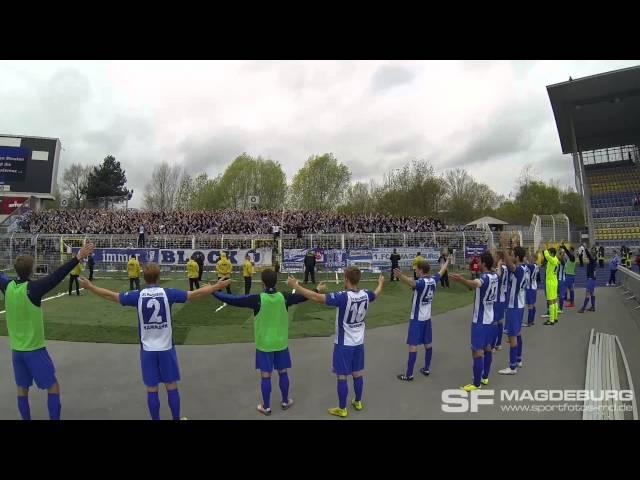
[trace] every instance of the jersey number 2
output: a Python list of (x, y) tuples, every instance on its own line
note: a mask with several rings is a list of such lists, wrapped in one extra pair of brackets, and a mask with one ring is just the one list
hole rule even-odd
[(161, 306), (158, 300), (152, 297), (147, 303), (147, 309), (153, 308), (153, 311), (148, 323), (162, 323), (163, 321), (162, 316), (159, 315), (160, 310)]

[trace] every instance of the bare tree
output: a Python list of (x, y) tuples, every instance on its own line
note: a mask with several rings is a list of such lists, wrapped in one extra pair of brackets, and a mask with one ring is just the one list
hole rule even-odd
[(539, 181), (539, 173), (533, 164), (527, 162), (522, 168), (518, 178), (517, 185), (520, 186), (526, 186), (535, 181)]
[(163, 212), (167, 212), (173, 210), (175, 206), (177, 198), (177, 193), (180, 185), (183, 172), (181, 166), (171, 166), (165, 161), (156, 166), (153, 171), (150, 181), (145, 187), (144, 202), (147, 209), (152, 210), (157, 210)]
[(80, 208), (81, 205), (86, 195), (86, 191), (88, 182), (88, 177), (91, 167), (75, 163), (65, 169), (63, 176), (63, 192), (70, 198), (73, 207)]

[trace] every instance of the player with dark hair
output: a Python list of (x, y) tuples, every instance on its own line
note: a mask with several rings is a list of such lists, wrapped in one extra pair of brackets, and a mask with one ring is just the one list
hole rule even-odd
[(143, 289), (124, 292), (120, 293), (103, 288), (97, 287), (84, 277), (80, 279), (81, 285), (104, 299), (119, 303), (123, 306), (136, 307), (139, 325), (140, 345), (140, 358), (143, 381), (147, 389), (147, 403), (152, 420), (160, 420), (159, 384), (164, 383), (173, 420), (180, 420), (180, 397), (177, 383), (180, 379), (179, 365), (173, 339), (171, 306), (176, 303), (182, 303), (204, 297), (226, 286), (230, 281), (226, 280), (191, 291), (160, 287), (160, 266), (155, 263), (148, 263), (144, 266), (143, 274), (146, 284)]
[(492, 254), (487, 251), (480, 255), (481, 273), (480, 278), (471, 280), (465, 278), (459, 274), (451, 274), (451, 279), (464, 284), (468, 287), (476, 289), (471, 328), (471, 345), (473, 361), (473, 382), (460, 388), (468, 391), (480, 389), (482, 384), (488, 384), (488, 380), (492, 359), (491, 345), (495, 337), (496, 329), (493, 314), (493, 306), (496, 301), (498, 292), (498, 275), (492, 271), (494, 260)]
[(507, 295), (509, 275), (509, 271), (507, 267), (504, 263), (504, 256), (502, 251), (496, 253), (494, 259), (495, 271), (498, 276), (498, 293), (493, 308), (494, 319), (496, 326), (496, 334), (492, 344), (492, 351), (494, 352), (502, 350), (502, 339), (504, 328), (506, 307), (507, 303)]
[(432, 333), (431, 308), (437, 284), (446, 271), (451, 260), (449, 256), (442, 265), (439, 272), (429, 277), (430, 265), (427, 261), (422, 261), (417, 264), (416, 272), (419, 278), (415, 280), (403, 274), (399, 268), (394, 271), (395, 276), (413, 289), (413, 294), (407, 339), (409, 354), (406, 373), (397, 375), (398, 380), (412, 381), (414, 368), (417, 357), (418, 345), (424, 345), (425, 351), (425, 359), (424, 366), (419, 372), (426, 376), (430, 375), (430, 365), (432, 357)]
[(578, 313), (584, 313), (590, 299), (591, 301), (591, 307), (589, 311), (595, 312), (595, 299), (596, 277), (596, 259), (587, 248), (585, 252), (587, 256), (586, 285), (585, 283), (585, 299), (582, 308), (578, 310)]
[(529, 270), (523, 262), (526, 254), (524, 248), (520, 246), (516, 246), (513, 250), (514, 256), (513, 258), (508, 250), (504, 252), (504, 259), (510, 272), (508, 284), (506, 316), (506, 329), (510, 345), (509, 363), (509, 367), (501, 370), (497, 373), (505, 375), (512, 375), (517, 373), (517, 369), (523, 365), (522, 358), (522, 351), (523, 345), (521, 333), (525, 302), (525, 292), (528, 287), (529, 279)]
[(563, 314), (564, 303), (565, 299), (566, 289), (566, 268), (567, 258), (564, 250), (561, 244), (557, 252), (557, 257), (559, 262), (557, 271), (558, 285), (558, 292), (557, 296), (558, 306), (558, 313)]
[(290, 288), (298, 290), (300, 294), (312, 301), (330, 306), (337, 307), (336, 318), (336, 329), (333, 356), (333, 369), (337, 377), (337, 390), (339, 402), (338, 407), (328, 409), (330, 414), (340, 417), (347, 417), (348, 413), (346, 406), (348, 393), (347, 376), (352, 375), (355, 397), (352, 401), (352, 406), (359, 411), (363, 409), (362, 399), (363, 389), (365, 319), (369, 304), (374, 301), (382, 292), (385, 277), (381, 274), (378, 279), (378, 285), (374, 291), (360, 289), (358, 285), (361, 277), (361, 272), (355, 265), (345, 268), (344, 275), (344, 291), (327, 294), (317, 293), (300, 286), (298, 280), (291, 276), (287, 279)]
[(531, 255), (529, 258), (526, 265), (529, 270), (529, 282), (528, 287), (525, 292), (525, 296), (528, 312), (527, 322), (522, 326), (530, 327), (534, 325), (536, 312), (537, 289), (538, 283), (540, 280), (540, 268), (534, 255), (532, 260)]
[[(293, 405), (293, 401), (289, 396), (290, 383), (287, 370), (291, 368), (292, 364), (288, 347), (289, 333), (289, 326), (288, 307), (308, 300), (304, 296), (292, 293), (284, 293), (276, 291), (277, 273), (271, 269), (265, 269), (261, 274), (264, 291), (259, 294), (231, 295), (217, 292), (213, 294), (217, 299), (229, 305), (238, 307), (249, 308), (253, 310), (255, 323), (254, 334), (256, 348), (255, 367), (261, 374), (261, 385), (262, 401), (257, 407), (257, 411), (267, 416), (271, 415), (270, 401), (272, 386), (271, 377), (274, 369), (278, 371), (281, 396), (281, 409), (286, 410)], [(316, 291), (323, 292), (325, 287), (321, 282)]]
[(33, 273), (34, 259), (30, 254), (17, 256), (14, 267), (18, 277), (14, 280), (9, 279), (5, 274), (0, 272), (0, 289), (5, 296), (6, 323), (10, 347), (12, 351), (12, 361), (17, 389), (17, 399), (18, 409), (23, 420), (31, 420), (31, 415), (28, 397), (29, 389), (35, 381), (37, 388), (48, 390), (47, 403), (50, 420), (59, 420), (61, 412), (60, 389), (56, 376), (55, 367), (45, 346), (44, 319), (41, 304), (43, 296), (54, 288), (85, 258), (94, 250), (93, 243), (86, 243), (73, 258), (46, 277), (36, 280), (29, 279)]

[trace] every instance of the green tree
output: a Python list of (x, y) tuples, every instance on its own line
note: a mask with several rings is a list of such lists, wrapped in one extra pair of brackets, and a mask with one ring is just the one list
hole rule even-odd
[(565, 190), (560, 189), (558, 185), (552, 182), (548, 183), (536, 180), (530, 180), (526, 182), (520, 182), (514, 198), (503, 202), (496, 210), (497, 217), (513, 224), (528, 224), (534, 214), (554, 214), (563, 213), (567, 215), (571, 225), (584, 225), (583, 208), (583, 201), (581, 196), (570, 188)]
[(376, 192), (376, 188), (375, 183), (372, 182), (368, 184), (363, 182), (357, 182), (348, 186), (343, 197), (343, 204), (337, 208), (340, 213), (356, 215), (361, 214), (372, 214), (377, 211)]
[(342, 203), (342, 199), (349, 184), (351, 174), (348, 167), (338, 162), (332, 153), (327, 153), (319, 156), (315, 155), (310, 157), (294, 177), (291, 186), (292, 202), (295, 207), (300, 208), (322, 210), (332, 210)]
[(85, 192), (87, 199), (97, 199), (105, 197), (126, 197), (129, 193), (125, 186), (127, 182), (125, 172), (121, 167), (120, 162), (116, 161), (115, 157), (110, 155), (105, 158), (100, 166), (94, 167), (88, 176), (87, 187)]
[(194, 193), (194, 182), (191, 176), (184, 171), (176, 194), (175, 207), (177, 209), (184, 210), (192, 208), (192, 204)]
[(225, 195), (221, 198), (223, 207), (245, 209), (250, 207), (249, 196), (258, 196), (260, 201), (260, 208), (273, 209), (280, 208), (285, 201), (287, 188), (286, 181), (286, 176), (279, 163), (270, 159), (254, 158), (244, 152), (234, 160), (225, 170), (219, 181), (219, 188)]
[(436, 177), (434, 167), (427, 160), (416, 160), (396, 169), (392, 170), (385, 175), (382, 186), (375, 191), (377, 210), (382, 213), (403, 216), (436, 216), (439, 212), (442, 196), (445, 190), (442, 180)]
[(195, 178), (193, 182), (193, 189), (190, 201), (190, 208), (199, 209), (214, 209), (223, 207), (224, 200), (224, 196), (222, 191), (219, 187), (221, 176), (219, 174), (216, 178), (210, 179), (206, 173), (202, 173)]
[(584, 226), (585, 222), (584, 213), (584, 203), (582, 195), (570, 188), (561, 191), (560, 200), (560, 204), (561, 212), (567, 215), (572, 226)]

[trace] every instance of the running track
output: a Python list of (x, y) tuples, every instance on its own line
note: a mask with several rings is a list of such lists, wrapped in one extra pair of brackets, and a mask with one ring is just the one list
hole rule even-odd
[[(272, 401), (275, 411), (268, 419), (254, 411), (259, 399), (259, 378), (253, 369), (254, 351), (252, 344), (235, 344), (204, 346), (177, 346), (182, 376), (180, 387), (183, 413), (191, 419), (257, 419), (267, 421), (282, 419), (326, 419), (346, 421), (328, 416), (325, 409), (336, 404), (335, 378), (330, 371), (332, 338), (293, 339), (290, 343), (294, 368), (290, 371), (291, 395), (296, 402), (290, 411), (283, 412), (278, 408), (279, 390), (274, 377)], [(471, 358), (468, 346), (471, 305), (434, 317), (434, 351), (431, 377), (425, 378), (418, 373), (412, 383), (401, 382), (394, 377), (404, 368), (406, 357), (406, 324), (368, 330), (366, 342), (365, 410), (361, 412), (350, 411), (349, 419), (581, 419), (581, 412), (519, 413), (501, 411), (499, 405), (481, 406), (479, 413), (457, 414), (441, 412), (441, 391), (470, 382)], [(533, 328), (523, 328), (525, 365), (516, 376), (499, 376), (496, 371), (505, 367), (508, 359), (508, 347), (494, 355), (490, 389), (582, 389), (584, 385), (588, 336), (591, 328), (618, 335), (628, 358), (637, 394), (640, 383), (640, 311), (632, 311), (633, 301), (624, 302), (622, 290), (602, 287), (597, 290), (597, 312), (580, 315), (568, 308), (556, 327), (543, 326), (539, 315)], [(131, 345), (95, 344), (49, 341), (48, 348), (55, 362), (62, 391), (62, 418), (67, 419), (147, 419), (146, 396), (140, 377), (138, 346)], [(6, 337), (0, 337), (0, 419), (18, 419), (8, 342)], [(31, 407), (33, 419), (46, 419), (46, 393), (31, 389)], [(166, 394), (161, 390), (162, 418), (169, 418)], [(538, 295), (538, 314), (543, 313), (543, 295)], [(580, 288), (576, 296), (582, 301), (584, 291)], [(418, 358), (417, 369), (424, 358), (422, 351)], [(350, 399), (353, 390), (349, 381)]]

